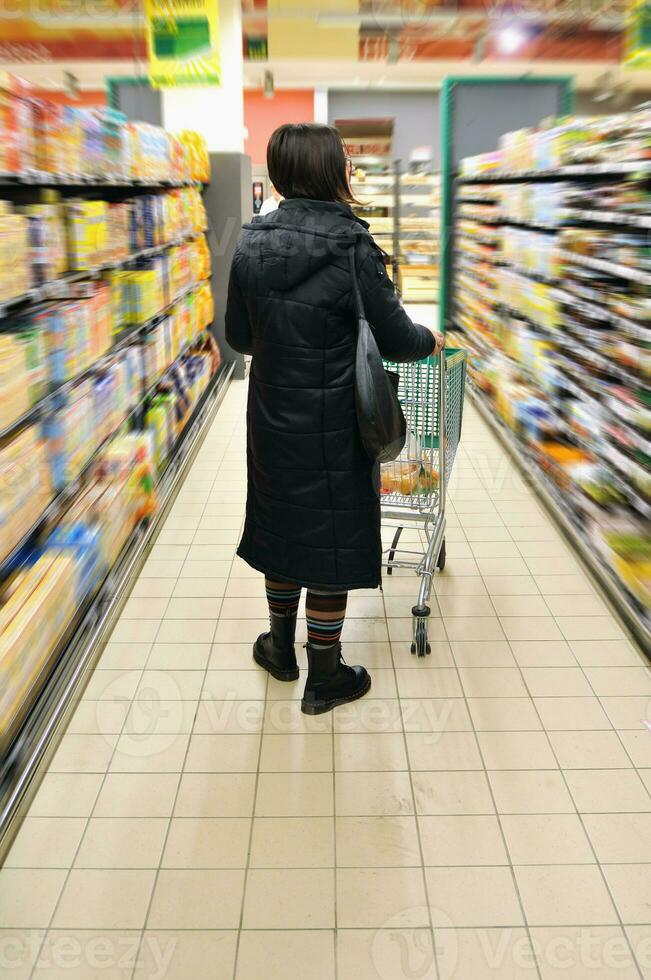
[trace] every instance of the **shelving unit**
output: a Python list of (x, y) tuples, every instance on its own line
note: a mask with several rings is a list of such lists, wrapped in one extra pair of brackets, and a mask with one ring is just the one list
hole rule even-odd
[[(643, 648), (651, 654), (651, 613), (648, 542), (651, 523), (651, 400), (648, 393), (651, 370), (651, 265), (645, 264), (643, 240), (638, 249), (630, 235), (651, 227), (651, 160), (565, 165), (553, 171), (492, 173), (457, 178), (454, 265), (450, 327), (463, 331), (462, 345), (470, 349), (469, 375), (474, 402), (511, 451), (603, 585)], [(638, 210), (604, 209), (600, 201), (622, 180), (641, 189)], [(536, 212), (535, 197), (540, 186), (559, 201), (555, 214)], [(528, 201), (524, 213), (518, 202)]]
[[(233, 363), (225, 363), (213, 377), (181, 429), (164, 464), (159, 469), (156, 491), (159, 507), (154, 515), (137, 524), (114, 564), (85, 596), (53, 650), (49, 653), (27, 693), (2, 733), (0, 776), (0, 856), (17, 826), (26, 795), (33, 791), (39, 772), (54, 748), (79, 691), (101, 651), (103, 640), (115, 619), (153, 539), (175, 497), (183, 477), (224, 394), (233, 371)], [(35, 544), (53, 528), (74, 504), (86, 486), (107, 446), (120, 432), (143, 429), (146, 407), (174, 365), (167, 367), (154, 381), (144, 373), (141, 394), (84, 462), (78, 475), (44, 502), (43, 511), (0, 562), (0, 584), (28, 561)], [(112, 344), (100, 358), (64, 383), (51, 386), (33, 406), (0, 432), (0, 444), (10, 443), (22, 430), (38, 424), (61, 405), (67, 393), (89, 377), (100, 374), (125, 348), (156, 327), (179, 302), (201, 287), (199, 279), (180, 290), (172, 301), (143, 322), (122, 327), (114, 336)], [(72, 193), (100, 197), (109, 189), (110, 200), (177, 187), (190, 186), (194, 181), (105, 181), (30, 172), (16, 176), (0, 175), (0, 198), (25, 203), (38, 188), (56, 186), (63, 197)], [(0, 304), (0, 333), (10, 317), (27, 313), (39, 303), (61, 299), (69, 285), (96, 279), (109, 269), (126, 269), (198, 237), (199, 231), (154, 247), (135, 251), (119, 260), (56, 278)], [(175, 365), (197, 342), (202, 333), (186, 341), (176, 355)]]
[(357, 211), (370, 224), (370, 231), (381, 247), (391, 256), (394, 279), (403, 301), (411, 303), (436, 302), (438, 288), (440, 183), (438, 174), (404, 172), (399, 161), (394, 161), (392, 169), (381, 173), (368, 173), (363, 180), (353, 180), (353, 192), (366, 204)]

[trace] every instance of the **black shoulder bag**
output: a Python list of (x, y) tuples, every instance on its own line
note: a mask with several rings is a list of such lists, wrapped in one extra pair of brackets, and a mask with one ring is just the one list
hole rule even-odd
[(398, 457), (406, 442), (406, 422), (398, 397), (399, 376), (397, 372), (386, 371), (372, 329), (366, 318), (357, 275), (356, 262), (356, 249), (354, 244), (350, 250), (350, 260), (354, 300), (358, 326), (355, 368), (355, 394), (357, 421), (362, 442), (369, 458), (380, 463), (390, 462)]

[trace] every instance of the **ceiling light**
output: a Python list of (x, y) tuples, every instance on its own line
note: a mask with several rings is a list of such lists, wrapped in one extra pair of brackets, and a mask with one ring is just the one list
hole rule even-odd
[(506, 55), (515, 53), (519, 49), (527, 42), (527, 36), (521, 29), (515, 26), (501, 28), (497, 34), (497, 47), (500, 53)]

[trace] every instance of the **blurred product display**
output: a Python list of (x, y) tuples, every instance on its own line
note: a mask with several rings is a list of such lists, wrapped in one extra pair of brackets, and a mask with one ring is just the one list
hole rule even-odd
[(480, 402), (486, 402), (517, 441), (532, 472), (541, 476), (561, 511), (569, 518), (584, 545), (599, 561), (647, 637), (651, 626), (651, 258), (647, 230), (651, 225), (651, 110), (645, 105), (632, 113), (595, 120), (579, 120), (504, 135), (497, 151), (463, 161), (456, 187), (454, 325), (463, 331), (463, 345), (470, 349), (469, 374)]
[(379, 244), (390, 257), (394, 278), (404, 303), (437, 302), (439, 278), (440, 199), (440, 176), (428, 171), (402, 171), (397, 161), (393, 169), (358, 169), (352, 179), (353, 192), (362, 205), (355, 210), (369, 223), (369, 230)]
[(29, 83), (8, 72), (0, 72), (0, 175), (34, 181), (55, 178), (62, 183), (85, 182), (139, 182), (172, 183), (205, 182), (210, 179), (210, 168), (205, 140), (199, 134), (189, 131), (174, 135), (157, 126), (145, 123), (127, 121), (126, 116), (110, 108), (89, 108), (61, 105), (35, 98)]
[[(12, 740), (46, 687), (59, 659), (75, 638), (75, 631), (126, 554), (142, 542), (148, 520), (155, 513), (159, 491), (189, 423), (195, 419), (208, 391), (223, 379), (220, 351), (210, 330), (214, 315), (206, 213), (199, 184), (210, 179), (206, 142), (190, 131), (175, 137), (154, 126), (132, 123), (110, 110), (70, 109), (31, 98), (29, 87), (13, 76), (0, 74), (0, 211), (0, 744), (5, 760)], [(101, 190), (84, 196), (84, 180), (120, 186), (103, 200)]]

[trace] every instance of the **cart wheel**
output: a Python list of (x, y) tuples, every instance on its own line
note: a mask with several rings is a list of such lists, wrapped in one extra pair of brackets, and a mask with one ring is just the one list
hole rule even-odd
[(446, 561), (446, 543), (444, 539), (442, 543), (440, 552), (438, 557), (436, 566), (439, 571), (443, 571), (445, 567)]
[(417, 623), (414, 641), (411, 646), (411, 652), (419, 657), (423, 657), (431, 652), (431, 647), (428, 641), (427, 624), (427, 619), (420, 619)]

